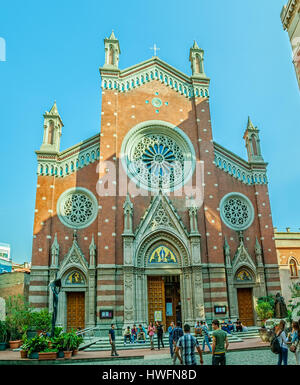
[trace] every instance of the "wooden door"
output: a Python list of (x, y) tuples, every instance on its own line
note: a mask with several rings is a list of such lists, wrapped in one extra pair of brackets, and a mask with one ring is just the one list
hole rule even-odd
[(162, 311), (162, 322), (165, 327), (166, 323), (165, 300), (165, 288), (163, 278), (160, 276), (152, 276), (154, 277), (149, 276), (148, 279), (148, 322), (155, 322), (154, 315), (155, 311)]
[(73, 329), (77, 330), (78, 329), (84, 329), (85, 327), (85, 293), (83, 292), (68, 292), (67, 295), (67, 330)]
[(254, 326), (253, 309), (252, 288), (240, 288), (238, 289), (237, 290), (238, 302), (239, 314), (239, 318), (245, 326)]

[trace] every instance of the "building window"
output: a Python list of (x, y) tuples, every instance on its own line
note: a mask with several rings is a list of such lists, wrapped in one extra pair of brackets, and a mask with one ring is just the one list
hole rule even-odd
[(250, 227), (254, 219), (254, 209), (251, 201), (244, 195), (236, 192), (227, 194), (223, 197), (220, 203), (220, 210), (221, 218), (225, 225), (232, 229), (236, 231), (241, 231), (246, 229)]
[(57, 205), (57, 211), (59, 218), (62, 223), (68, 227), (78, 229), (88, 227), (95, 219), (97, 215), (97, 200), (93, 194), (87, 189), (77, 187), (79, 188), (72, 188), (66, 191), (59, 197)]
[(297, 264), (294, 258), (291, 258), (289, 264), (291, 277), (298, 277), (298, 275)]

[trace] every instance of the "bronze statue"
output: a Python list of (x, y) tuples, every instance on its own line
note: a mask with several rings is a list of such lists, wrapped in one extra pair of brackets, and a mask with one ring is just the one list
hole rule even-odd
[(54, 335), (54, 330), (56, 322), (58, 306), (58, 297), (61, 287), (61, 279), (57, 279), (49, 284), (53, 293), (53, 305), (52, 324), (51, 337), (55, 336)]
[(281, 319), (287, 317), (287, 308), (284, 299), (280, 294), (281, 293), (277, 293), (275, 298), (274, 309), (274, 314), (275, 318), (279, 318)]

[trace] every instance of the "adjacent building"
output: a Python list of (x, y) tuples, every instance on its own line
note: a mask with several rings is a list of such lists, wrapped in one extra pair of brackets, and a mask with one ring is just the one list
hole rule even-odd
[(299, 229), (286, 228), (286, 230), (279, 230), (276, 228), (274, 228), (275, 245), (276, 245), (277, 254), (282, 290), (282, 294), (285, 299), (286, 303), (291, 299), (291, 295), (290, 286), (295, 283), (300, 283), (300, 277), (299, 273), (300, 269), (300, 233)]
[(57, 323), (65, 328), (80, 328), (98, 326), (106, 335), (108, 326), (113, 321), (119, 329), (135, 323), (146, 325), (149, 321), (162, 320), (164, 324), (178, 320), (194, 325), (197, 319), (240, 318), (246, 325), (254, 325), (256, 321), (255, 305), (257, 297), (274, 294), (281, 290), (268, 189), (267, 166), (262, 154), (259, 131), (249, 118), (245, 118), (244, 143), (247, 150), (247, 160), (243, 159), (213, 140), (212, 119), (210, 111), (210, 80), (204, 71), (204, 52), (195, 41), (190, 50), (191, 75), (187, 75), (156, 56), (125, 69), (119, 69), (120, 44), (113, 32), (104, 42), (105, 64), (100, 68), (102, 95), (101, 130), (92, 137), (62, 151), (60, 147), (61, 136), (65, 128), (56, 104), (44, 115), (42, 147), (37, 152), (37, 180), (30, 290), (30, 303), (38, 309), (48, 307), (52, 311), (52, 291), (48, 289), (51, 281), (60, 278), (62, 285), (59, 298)]
[(9, 244), (1, 243), (0, 244), (0, 274), (7, 272), (11, 272), (12, 270), (12, 262), (10, 252), (11, 254), (11, 248)]
[(292, 58), (295, 69), (297, 80), (300, 88), (300, 0), (289, 0), (287, 4), (282, 8), (281, 14), (281, 18), (284, 30), (286, 30), (288, 33), (292, 48)]

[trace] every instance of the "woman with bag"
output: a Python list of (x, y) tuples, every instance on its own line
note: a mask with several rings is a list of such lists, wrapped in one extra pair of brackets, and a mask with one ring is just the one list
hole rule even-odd
[(277, 325), (275, 329), (276, 331), (275, 333), (280, 345), (280, 350), (278, 360), (278, 365), (281, 365), (283, 360), (283, 364), (286, 365), (287, 365), (288, 355), (288, 347), (287, 345), (288, 341), (285, 332), (285, 321), (283, 320), (281, 320), (279, 324), (280, 325)]
[(299, 322), (293, 322), (292, 325), (292, 339), (290, 349), (291, 352), (295, 354), (296, 361), (296, 365), (300, 365), (300, 327)]
[(155, 325), (154, 327), (153, 322), (150, 322), (149, 326), (148, 327), (148, 332), (147, 334), (149, 335), (151, 347), (151, 350), (154, 350), (154, 344), (153, 339), (155, 331)]

